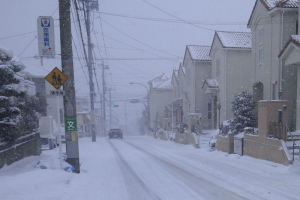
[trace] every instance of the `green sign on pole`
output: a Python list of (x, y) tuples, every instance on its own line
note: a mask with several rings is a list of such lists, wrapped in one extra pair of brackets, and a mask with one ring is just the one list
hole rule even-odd
[(68, 131), (77, 131), (77, 123), (76, 118), (70, 117), (66, 117), (65, 120), (65, 130)]

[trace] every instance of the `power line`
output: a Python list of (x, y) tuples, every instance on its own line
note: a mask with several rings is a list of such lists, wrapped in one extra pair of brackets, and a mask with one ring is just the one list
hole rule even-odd
[(31, 32), (27, 32), (13, 35), (9, 36), (0, 37), (0, 40), (8, 39), (12, 38), (19, 37), (27, 35), (38, 32), (36, 31), (29, 31)]
[[(95, 60), (102, 61), (106, 60), (115, 61), (149, 61), (166, 60), (177, 60), (180, 58), (168, 57), (133, 57), (129, 58), (123, 57), (118, 58), (116, 57), (105, 57), (101, 58), (95, 58)], [(30, 56), (26, 57), (20, 57), (23, 59), (37, 58), (35, 57), (37, 56)], [(82, 59), (82, 57), (75, 57), (73, 56), (74, 59)], [(61, 54), (60, 54), (56, 54), (54, 55), (61, 56)], [(60, 59), (58, 58), (53, 58), (56, 59)]]
[(105, 23), (114, 29), (118, 32), (124, 35), (132, 40), (133, 40), (138, 43), (151, 49), (157, 51), (173, 56), (178, 58), (180, 56), (175, 55), (164, 50), (158, 49), (144, 42), (137, 39), (129, 34), (125, 32), (124, 32), (115, 26), (111, 24), (104, 20), (103, 20)]
[[(81, 67), (82, 71), (87, 82), (88, 84), (88, 81), (86, 73), (85, 73), (83, 65), (80, 58), (78, 59), (79, 61), (79, 63)], [(72, 38), (74, 45), (77, 56), (79, 57), (79, 55), (78, 50), (74, 39), (72, 36)]]
[(107, 49), (105, 39), (103, 28), (102, 18), (100, 14), (99, 15), (99, 20), (100, 18), (99, 24), (100, 22), (100, 28), (102, 36), (103, 43), (106, 57), (107, 55)]
[(148, 21), (159, 22), (172, 23), (187, 24), (194, 23), (192, 24), (207, 25), (211, 26), (222, 25), (246, 25), (246, 22), (242, 22), (238, 23), (234, 22), (222, 23), (208, 23), (197, 21), (193, 21), (189, 20), (190, 23), (184, 22), (186, 21), (176, 19), (158, 18), (145, 17), (137, 16), (133, 16), (122, 14), (99, 11), (96, 11), (96, 12), (104, 15), (117, 17), (124, 18), (139, 20)]
[[(115, 38), (108, 35), (105, 36), (105, 37), (111, 40), (125, 45), (126, 46), (131, 47), (131, 48), (136, 50), (138, 51), (149, 52), (145, 49), (139, 48), (123, 41), (124, 40), (119, 40)], [(151, 53), (153, 54), (152, 51)]]
[(84, 43), (84, 41), (83, 37), (81, 24), (78, 9), (79, 11), (77, 0), (74, 0), (73, 3), (75, 5), (75, 9), (77, 18), (77, 20), (79, 27), (80, 35), (83, 48), (84, 53), (84, 57), (86, 61), (86, 63), (88, 63), (88, 59), (87, 54)]
[(192, 22), (188, 21), (173, 14), (167, 11), (166, 11), (152, 3), (146, 0), (140, 0), (149, 6), (156, 9), (157, 10), (158, 10), (163, 13), (169, 16), (185, 23), (195, 27), (199, 29), (202, 29), (206, 30), (215, 32), (214, 31), (216, 30), (212, 29), (206, 27), (200, 26)]
[(37, 37), (38, 36), (34, 36), (34, 37), (25, 47), (18, 55), (19, 58), (26, 50), (27, 50)]

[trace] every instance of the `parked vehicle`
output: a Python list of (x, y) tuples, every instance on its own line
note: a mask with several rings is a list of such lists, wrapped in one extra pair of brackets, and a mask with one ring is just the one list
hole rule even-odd
[(110, 129), (109, 133), (108, 136), (109, 134), (109, 139), (114, 138), (118, 138), (123, 139), (123, 131), (120, 129)]

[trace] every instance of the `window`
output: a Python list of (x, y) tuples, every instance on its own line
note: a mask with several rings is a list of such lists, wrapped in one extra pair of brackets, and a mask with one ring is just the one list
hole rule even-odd
[(264, 30), (265, 29), (262, 28), (258, 29), (258, 35), (257, 33), (258, 39), (258, 64), (261, 65), (264, 63)]
[(264, 29), (262, 28), (261, 27), (258, 31), (258, 41), (259, 45), (263, 45), (264, 41)]
[(296, 35), (298, 35), (298, 28), (299, 24), (298, 23), (298, 19), (296, 22)]
[(261, 65), (264, 63), (264, 51), (263, 47), (259, 47), (258, 52), (258, 64)]
[(211, 119), (212, 115), (212, 105), (209, 101), (208, 106), (208, 119)]
[(220, 61), (218, 58), (216, 61), (216, 76), (219, 77), (220, 75)]
[(272, 100), (275, 100), (276, 98), (276, 82), (274, 83), (272, 83)]

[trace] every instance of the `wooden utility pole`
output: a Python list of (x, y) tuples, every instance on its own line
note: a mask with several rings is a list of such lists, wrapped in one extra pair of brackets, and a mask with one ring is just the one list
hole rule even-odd
[(92, 51), (91, 32), (90, 13), (91, 9), (92, 9), (90, 4), (93, 3), (89, 0), (84, 0), (83, 2), (85, 6), (86, 10), (86, 19), (85, 19), (87, 35), (88, 45), (88, 62), (87, 64), (89, 77), (90, 97), (91, 110), (92, 120), (91, 133), (92, 131), (92, 142), (96, 142), (96, 138), (95, 121), (95, 106), (94, 108), (95, 100), (95, 92), (93, 78), (93, 58)]
[(70, 0), (59, 0), (59, 9), (60, 31), (61, 55), (62, 72), (69, 78), (64, 85), (64, 111), (66, 148), (67, 162), (73, 166), (76, 173), (80, 173), (79, 154), (78, 135), (77, 130), (76, 107), (76, 103), (74, 81), (73, 57), (72, 50), (71, 20), (70, 17)]
[(109, 107), (110, 105), (109, 110), (109, 116), (110, 114), (109, 123), (109, 129), (113, 128), (112, 127), (112, 105), (113, 107), (111, 96), (111, 87), (109, 90)]
[(102, 110), (103, 108), (102, 112), (102, 116), (103, 130), (104, 135), (106, 135), (106, 89), (105, 72), (105, 66), (103, 60), (102, 63), (102, 89), (103, 93), (102, 94)]

